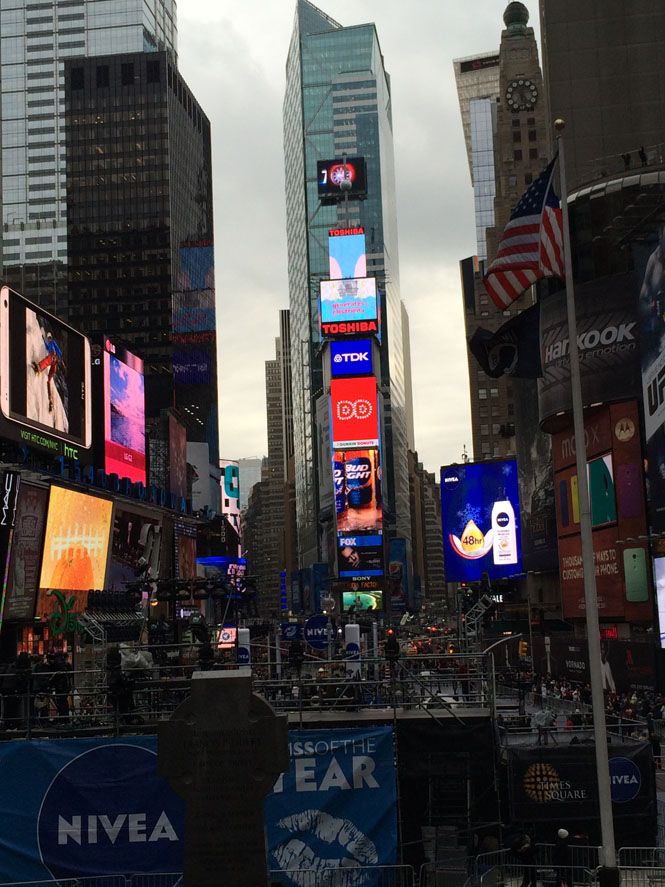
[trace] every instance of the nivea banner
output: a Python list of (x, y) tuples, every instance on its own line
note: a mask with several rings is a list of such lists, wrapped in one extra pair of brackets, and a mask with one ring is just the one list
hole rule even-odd
[[(138, 737), (6, 742), (0, 745), (0, 882), (30, 881), (56, 878), (182, 871), (184, 805), (157, 771), (157, 737)], [(396, 782), (391, 728), (362, 730), (290, 731), (291, 770), (280, 778), (265, 804), (270, 868), (293, 868), (301, 862), (310, 869), (352, 864), (393, 863), (397, 840), (396, 807)]]
[[(265, 806), (270, 869), (292, 870), (301, 867), (320, 873), (329, 868), (395, 863), (397, 843), (396, 780), (391, 727), (372, 729), (289, 731), (291, 769), (279, 779)], [(302, 883), (297, 877), (280, 882), (295, 885)]]
[(118, 740), (105, 738), (2, 743), (0, 750), (0, 881), (25, 881), (90, 875), (181, 871), (184, 806), (167, 782), (156, 774), (156, 736)]

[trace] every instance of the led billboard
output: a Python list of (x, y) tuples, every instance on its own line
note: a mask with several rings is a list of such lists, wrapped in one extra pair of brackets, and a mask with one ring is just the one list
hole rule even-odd
[[(322, 202), (334, 202), (346, 196), (351, 199), (355, 199), (365, 196), (367, 192), (366, 173), (365, 161), (363, 157), (351, 157), (347, 158), (317, 161), (317, 183), (318, 195)], [(344, 183), (351, 183), (348, 189), (343, 188)]]
[(35, 486), (22, 481), (20, 487), (15, 519), (14, 531), (8, 568), (6, 597), (3, 618), (7, 620), (27, 621), (33, 618), (38, 585), (41, 556), (49, 493), (48, 488)]
[(236, 531), (240, 531), (240, 506), (239, 504), (240, 492), (239, 466), (237, 461), (229, 460), (221, 460), (219, 464), (222, 471), (221, 484), (221, 512), (229, 521)]
[(353, 378), (332, 379), (330, 384), (333, 446), (334, 450), (377, 447), (379, 442), (378, 406), (376, 382), (375, 377), (351, 377)]
[(169, 484), (170, 492), (181, 498), (187, 498), (187, 441), (186, 428), (170, 413), (168, 419), (169, 447)]
[(52, 485), (50, 493), (39, 588), (37, 615), (41, 616), (55, 609), (56, 603), (53, 597), (47, 595), (47, 590), (54, 589), (65, 591), (74, 598), (74, 611), (81, 612), (87, 604), (87, 592), (91, 589), (104, 589), (113, 505), (111, 500)]
[(370, 339), (355, 339), (348, 341), (334, 341), (330, 343), (330, 355), (331, 377), (335, 378), (349, 376), (372, 375), (373, 371), (372, 350), (372, 343)]
[(116, 507), (114, 519), (111, 546), (106, 587), (110, 590), (123, 591), (128, 583), (135, 582), (139, 573), (144, 571), (145, 566), (149, 568), (148, 578), (158, 579), (159, 570), (161, 535), (161, 521), (157, 515), (137, 510)]
[(441, 468), (441, 492), (444, 557), (447, 582), (479, 581), (484, 573), (495, 579), (522, 573), (519, 499), (516, 461), (512, 459), (449, 466)]
[(331, 279), (356, 278), (362, 278), (367, 276), (366, 259), (366, 247), (364, 229), (360, 228), (337, 229), (329, 231), (329, 275)]
[(326, 323), (321, 322), (321, 335), (327, 339), (340, 339), (362, 335), (375, 335), (379, 338), (379, 324), (378, 320), (370, 320), (366, 321), (358, 321)]
[(383, 609), (383, 590), (369, 592), (365, 591), (353, 592), (342, 592), (342, 608), (343, 612), (347, 612), (351, 611), (357, 613), (361, 611), (379, 611)]
[(321, 301), (321, 324), (361, 321), (375, 321), (377, 317), (377, 296), (376, 277), (363, 277), (321, 281), (320, 287)]
[(338, 534), (367, 532), (375, 534), (382, 532), (383, 520), (381, 498), (381, 469), (378, 449), (358, 449), (360, 450), (335, 451), (333, 455), (333, 474), (337, 527)]
[(115, 473), (121, 478), (128, 478), (134, 482), (146, 483), (145, 385), (142, 360), (124, 349), (116, 347), (110, 340), (105, 340), (103, 356), (104, 374), (104, 429), (105, 469), (107, 473)]
[(338, 578), (353, 578), (361, 576), (382, 576), (384, 572), (383, 549), (383, 539), (382, 535), (347, 534), (338, 536)]
[(31, 303), (7, 287), (0, 289), (0, 406), (4, 419), (2, 435), (53, 453), (77, 457), (79, 448), (89, 449), (92, 441), (90, 383), (90, 344), (87, 338), (38, 306)]

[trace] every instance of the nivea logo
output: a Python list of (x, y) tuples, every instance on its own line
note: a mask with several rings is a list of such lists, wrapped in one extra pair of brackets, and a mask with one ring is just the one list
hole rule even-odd
[(508, 525), (510, 521), (509, 515), (505, 512), (501, 512), (497, 515), (496, 520), (497, 524), (501, 527), (504, 527)]
[(625, 803), (634, 800), (639, 793), (641, 786), (641, 773), (638, 766), (631, 759), (624, 757), (614, 757), (609, 760), (611, 796), (613, 803)]
[(141, 746), (118, 743), (109, 743), (89, 749), (71, 760), (56, 774), (44, 796), (37, 825), (39, 848), (42, 860), (55, 879), (98, 874), (101, 870), (110, 875), (131, 872), (178, 871), (182, 869), (183, 804), (165, 779), (157, 775), (157, 758), (154, 752)]

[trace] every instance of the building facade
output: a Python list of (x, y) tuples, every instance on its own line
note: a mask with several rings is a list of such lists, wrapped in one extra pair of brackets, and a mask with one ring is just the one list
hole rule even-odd
[(440, 488), (433, 473), (427, 471), (419, 460), (417, 453), (409, 451), (409, 478), (410, 484), (413, 554), (413, 578), (414, 592), (414, 603), (419, 604), (428, 601), (445, 599), (446, 587), (443, 553)]
[(0, 68), (2, 165), (1, 178), (2, 223), (0, 266), (7, 281), (17, 289), (59, 315), (66, 303), (67, 219), (67, 181), (65, 155), (65, 59), (76, 57), (165, 50), (174, 64), (177, 56), (176, 3), (172, 0), (133, 0), (129, 3), (110, 4), (104, 0), (47, 0), (36, 5), (25, 0), (0, 0)]
[(205, 441), (209, 444), (211, 464), (218, 464), (216, 341), (210, 123), (175, 67), (169, 51), (110, 55), (65, 62), (66, 175), (70, 186), (67, 195), (68, 302), (59, 309), (63, 316), (86, 333), (103, 333), (124, 342), (145, 360), (148, 416), (173, 405), (180, 411), (190, 441)]
[[(522, 3), (510, 3), (506, 10), (499, 52), (493, 55), (486, 54), (455, 62), (463, 123), (468, 119), (467, 149), (474, 187), (478, 255), (463, 260), (460, 264), (467, 340), (479, 326), (493, 332), (534, 301), (529, 290), (506, 311), (498, 311), (485, 291), (481, 278), (497, 249), (497, 241), (509, 219), (512, 209), (528, 186), (548, 163), (547, 117), (542, 78), (534, 32), (528, 25), (529, 12)], [(516, 387), (510, 377), (489, 378), (469, 352), (468, 359), (474, 459), (482, 459), (515, 455), (515, 411)], [(476, 58), (482, 66), (479, 73), (461, 71), (464, 64), (473, 65)], [(494, 193), (491, 210), (489, 194)], [(474, 78), (468, 85), (465, 76)]]
[(602, 0), (591, 0), (582, 4), (569, 0), (540, 0), (541, 31), (544, 73), (552, 119), (565, 118), (567, 184), (570, 191), (584, 184), (648, 166), (659, 166), (665, 156), (665, 76), (663, 62), (663, 36), (665, 32), (665, 10), (657, 0), (608, 4)]
[[(329, 277), (327, 240), (329, 229), (364, 227), (367, 244), (367, 275), (376, 277), (381, 296), (382, 324), (379, 388), (383, 400), (384, 522), (387, 534), (411, 539), (407, 451), (413, 436), (413, 416), (404, 303), (400, 299), (390, 85), (374, 24), (344, 28), (306, 0), (298, 0), (287, 64), (287, 78), (284, 105), (284, 132), (289, 287), (290, 293), (295, 486), (297, 507), (299, 566), (330, 560), (331, 547), (327, 541), (334, 533), (334, 508), (320, 504), (321, 476), (331, 468), (320, 464), (319, 437), (325, 432), (317, 418), (317, 405), (325, 394), (318, 306), (320, 281)], [(317, 191), (317, 161), (339, 158), (344, 154), (364, 157), (367, 167), (367, 199), (330, 205), (321, 205)]]

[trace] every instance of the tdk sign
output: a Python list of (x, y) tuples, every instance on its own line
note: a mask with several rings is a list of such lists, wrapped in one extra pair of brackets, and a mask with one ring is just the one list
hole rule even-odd
[(338, 377), (368, 375), (372, 375), (372, 344), (370, 339), (355, 339), (350, 341), (334, 341), (330, 342), (331, 354), (331, 376), (334, 378)]

